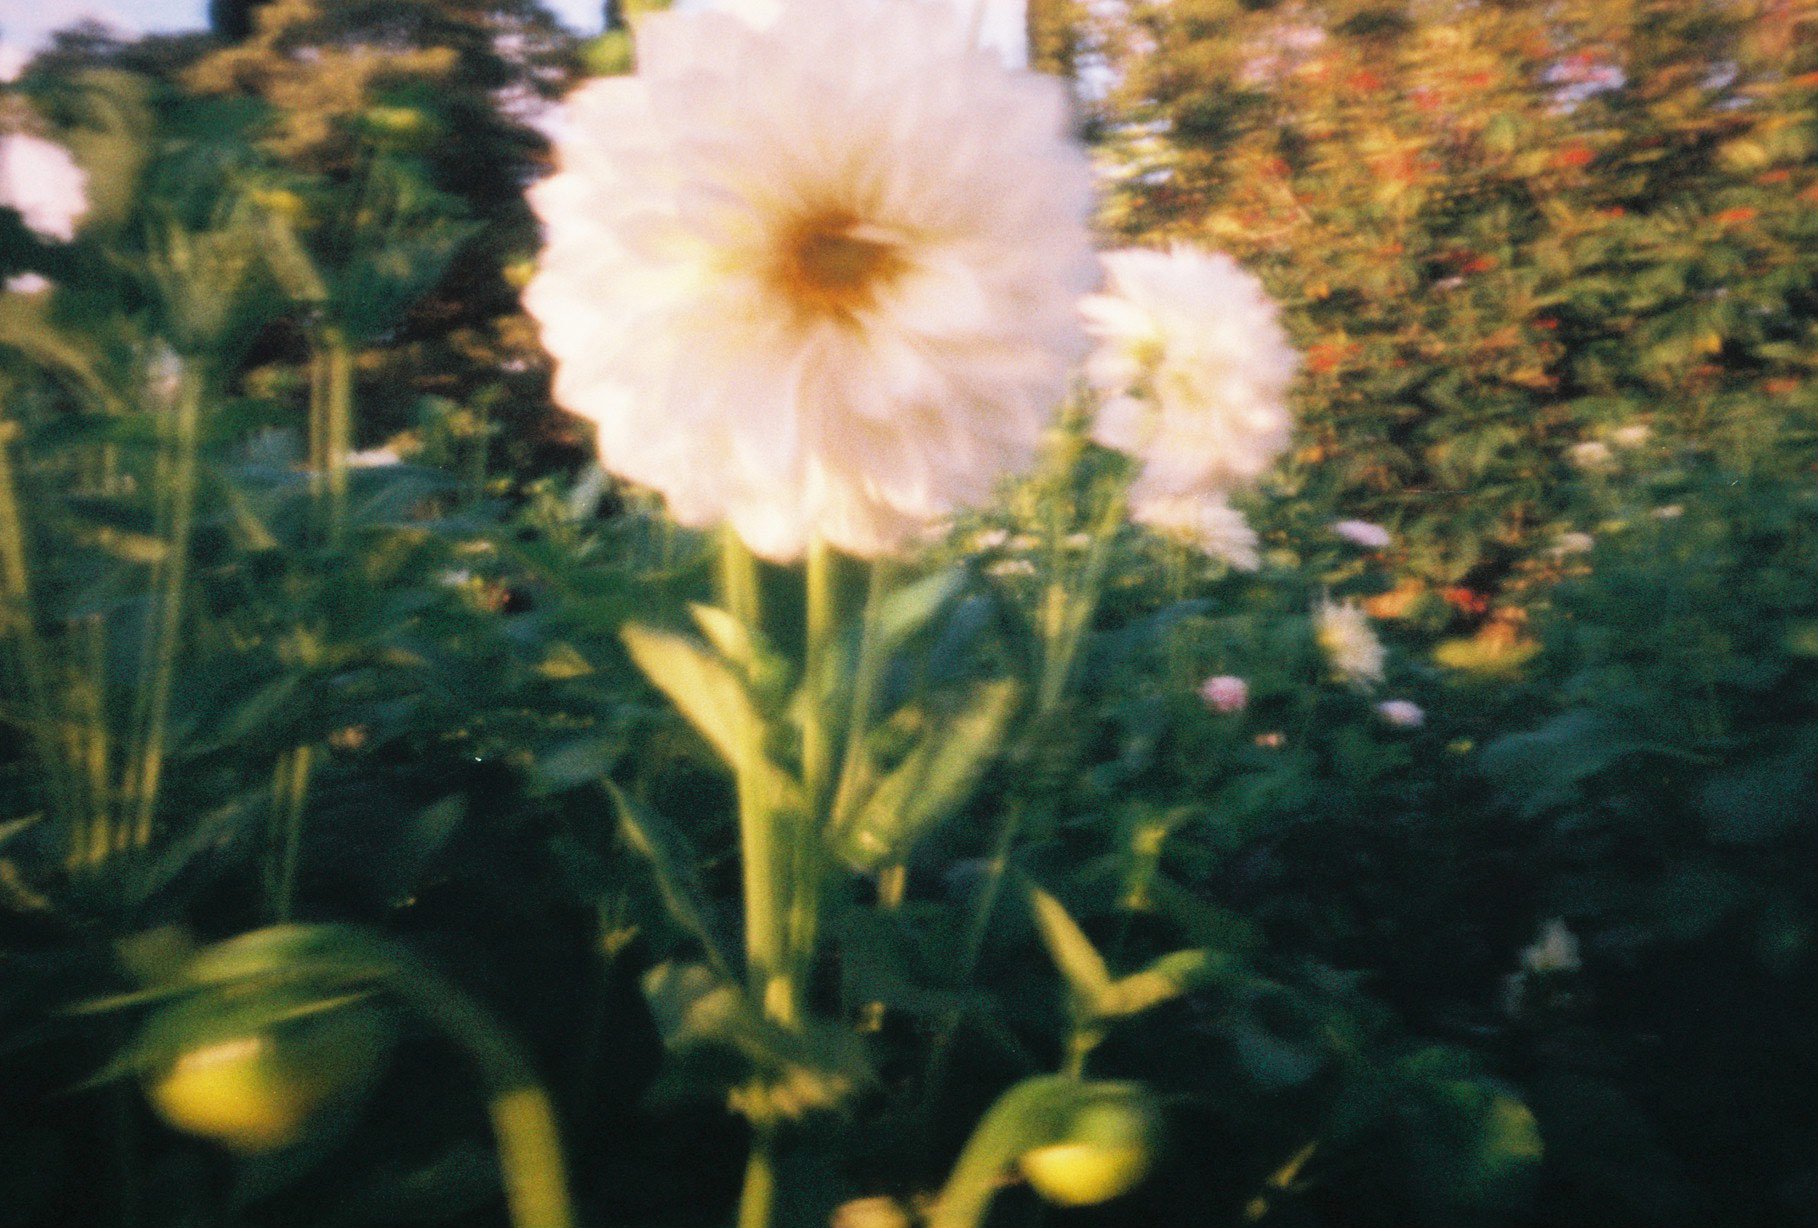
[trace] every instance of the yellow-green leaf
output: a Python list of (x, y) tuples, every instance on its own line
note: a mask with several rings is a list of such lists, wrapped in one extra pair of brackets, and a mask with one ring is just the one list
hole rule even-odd
[(1031, 905), (1040, 934), (1063, 977), (1088, 1013), (1095, 1016), (1110, 1013), (1103, 1009), (1111, 1000), (1113, 985), (1107, 965), (1089, 939), (1055, 898), (1038, 887), (1030, 887)]

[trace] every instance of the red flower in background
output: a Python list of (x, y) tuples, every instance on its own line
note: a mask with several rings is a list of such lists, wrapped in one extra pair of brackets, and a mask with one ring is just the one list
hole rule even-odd
[(1489, 600), (1487, 595), (1465, 586), (1455, 586), (1442, 589), (1441, 596), (1446, 602), (1462, 613), (1469, 615), (1482, 615), (1488, 610)]

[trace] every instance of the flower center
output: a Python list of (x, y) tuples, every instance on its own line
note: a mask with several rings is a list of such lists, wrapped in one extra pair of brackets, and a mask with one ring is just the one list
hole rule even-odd
[(878, 292), (908, 268), (900, 240), (877, 227), (867, 225), (845, 214), (811, 216), (784, 234), (775, 275), (783, 294), (810, 314), (844, 316), (873, 305)]

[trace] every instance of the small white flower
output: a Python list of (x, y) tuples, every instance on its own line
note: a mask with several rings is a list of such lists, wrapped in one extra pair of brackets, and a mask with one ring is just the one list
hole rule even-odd
[(1581, 967), (1580, 949), (1578, 940), (1561, 918), (1551, 918), (1542, 928), (1536, 942), (1521, 952), (1521, 963), (1526, 972), (1537, 975), (1549, 973), (1578, 971)]
[(162, 341), (155, 343), (146, 360), (145, 366), (146, 388), (157, 398), (167, 403), (174, 403), (181, 389), (184, 372), (184, 363), (178, 353)]
[(1083, 551), (1091, 545), (1091, 534), (1084, 532), (1077, 532), (1067, 535), (1063, 540), (1063, 546), (1070, 551)]
[(1036, 567), (1031, 560), (1024, 558), (1007, 558), (994, 561), (985, 568), (986, 574), (996, 578), (1020, 577), (1033, 576), (1036, 572)]
[(1656, 520), (1670, 520), (1680, 518), (1684, 513), (1684, 506), (1677, 504), (1659, 506), (1650, 513)]
[(1167, 251), (1127, 250), (1106, 254), (1107, 288), (1083, 300), (1080, 308), (1096, 344), (1085, 369), (1088, 380), (1103, 399), (1092, 430), (1095, 440), (1142, 462), (1130, 494), (1134, 509), (1154, 499), (1242, 488), (1256, 482), (1288, 445), (1292, 422), (1285, 396), (1300, 362), (1261, 283), (1228, 256), (1179, 245)]
[(1503, 1013), (1512, 1017), (1521, 1014), (1526, 997), (1526, 975), (1521, 972), (1514, 972), (1503, 977), (1500, 983), (1498, 997), (1498, 1005)]
[(403, 463), (402, 459), (395, 449), (386, 447), (350, 452), (346, 458), (347, 465), (352, 468), (373, 468), (395, 466)]
[(1260, 565), (1258, 536), (1242, 514), (1223, 498), (1215, 495), (1184, 495), (1155, 498), (1135, 505), (1132, 510), (1132, 520), (1157, 532), (1184, 542), (1239, 571), (1256, 571)]
[(1425, 723), (1425, 711), (1417, 704), (1409, 700), (1397, 699), (1382, 702), (1376, 705), (1375, 711), (1390, 726), (1400, 729), (1420, 728)]
[(38, 273), (28, 272), (7, 278), (5, 282), (5, 290), (10, 293), (33, 295), (42, 293), (52, 288), (53, 283)]
[(1638, 448), (1645, 445), (1652, 437), (1651, 427), (1644, 423), (1633, 423), (1619, 428), (1611, 433), (1610, 440), (1616, 447), (1628, 449)]
[(682, 10), (646, 15), (636, 29), (637, 74), (586, 83), (567, 100), (555, 140), (559, 171), (529, 191), (548, 241), (523, 299), (555, 361), (555, 400), (596, 423), (602, 465), (663, 495), (672, 516), (693, 527), (727, 521), (757, 554), (782, 563), (802, 556), (813, 538), (869, 558), (909, 546), (927, 524), (991, 499), (1003, 477), (1032, 462), (1085, 341), (1074, 305), (1092, 276), (1090, 160), (1066, 134), (1066, 92), (1055, 80), (1009, 69), (969, 44), (966, 24), (952, 7), (905, 0), (779, 0), (761, 14)]
[(1609, 444), (1599, 440), (1591, 440), (1578, 443), (1571, 448), (1568, 454), (1573, 465), (1587, 471), (1599, 471), (1609, 468), (1613, 460), (1613, 454)]
[(1248, 705), (1249, 689), (1246, 680), (1238, 676), (1222, 675), (1209, 678), (1199, 687), (1199, 695), (1208, 707), (1220, 713), (1231, 714), (1241, 711)]
[(1588, 533), (1572, 531), (1561, 533), (1557, 538), (1550, 552), (1556, 557), (1563, 557), (1575, 554), (1588, 553), (1595, 548), (1595, 539)]
[(975, 551), (984, 552), (995, 551), (1005, 546), (1009, 539), (1009, 532), (1002, 528), (992, 528), (979, 531), (972, 536), (969, 546)]
[(1323, 597), (1314, 609), (1316, 640), (1337, 676), (1348, 684), (1367, 687), (1383, 681), (1386, 661), (1386, 650), (1376, 635), (1366, 613), (1352, 602), (1336, 604)]
[(1368, 549), (1384, 549), (1392, 544), (1393, 538), (1388, 529), (1375, 523), (1356, 519), (1336, 521), (1330, 527), (1335, 534), (1350, 543)]
[(44, 238), (67, 242), (73, 239), (78, 222), (89, 209), (86, 193), (87, 176), (65, 146), (24, 133), (13, 133), (0, 137), (0, 205), (18, 210), (26, 226)]

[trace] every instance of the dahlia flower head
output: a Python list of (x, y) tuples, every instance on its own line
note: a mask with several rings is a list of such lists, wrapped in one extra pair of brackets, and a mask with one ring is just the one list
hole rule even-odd
[(1086, 154), (1066, 137), (1067, 109), (1059, 82), (1006, 68), (994, 53), (973, 47), (955, 6), (914, 0), (787, 0), (726, 11), (652, 13), (637, 26), (637, 75), (593, 81), (570, 95), (556, 137), (557, 173), (530, 189), (547, 243), (523, 298), (555, 362), (556, 402), (596, 423), (603, 467), (662, 493), (675, 520), (699, 528), (727, 522), (757, 555), (791, 562), (816, 538), (863, 558), (904, 550), (952, 513), (988, 501), (1002, 477), (1031, 463), (1086, 344), (1074, 306), (1095, 275), (1088, 228), (1092, 183)]
[(86, 194), (87, 176), (65, 146), (27, 133), (19, 132), (0, 135), (0, 206), (16, 209), (27, 227), (44, 239), (70, 242), (89, 207)]
[(1178, 244), (1165, 251), (1127, 250), (1105, 254), (1106, 288), (1082, 301), (1081, 310), (1096, 344), (1086, 363), (1086, 378), (1101, 399), (1092, 435), (1100, 444), (1129, 454), (1142, 465), (1130, 492), (1133, 509), (1151, 501), (1211, 491), (1229, 492), (1253, 485), (1288, 446), (1293, 421), (1285, 398), (1300, 362), (1261, 283), (1228, 256)]
[(1578, 971), (1582, 966), (1579, 940), (1561, 918), (1552, 918), (1544, 924), (1534, 944), (1524, 949), (1521, 954), (1521, 964), (1525, 971), (1535, 974), (1570, 972)]
[(1365, 611), (1352, 602), (1334, 603), (1323, 597), (1314, 609), (1314, 627), (1316, 641), (1328, 660), (1332, 673), (1343, 682), (1358, 687), (1367, 688), (1383, 681), (1385, 674), (1386, 650), (1377, 636)]
[(1249, 686), (1244, 678), (1232, 675), (1221, 675), (1207, 678), (1199, 688), (1198, 694), (1207, 707), (1221, 714), (1233, 714), (1241, 711), (1247, 706), (1249, 697)]
[(1403, 699), (1390, 699), (1377, 704), (1375, 710), (1381, 719), (1391, 727), (1399, 729), (1413, 729), (1422, 727), (1425, 722), (1425, 711), (1415, 702)]
[(1163, 536), (1182, 542), (1237, 571), (1256, 571), (1260, 568), (1259, 537), (1242, 513), (1231, 505), (1221, 493), (1154, 496), (1133, 502), (1130, 518)]
[(1356, 519), (1346, 519), (1331, 523), (1331, 531), (1338, 537), (1361, 548), (1374, 550), (1385, 549), (1393, 544), (1393, 536), (1387, 528), (1372, 522)]

